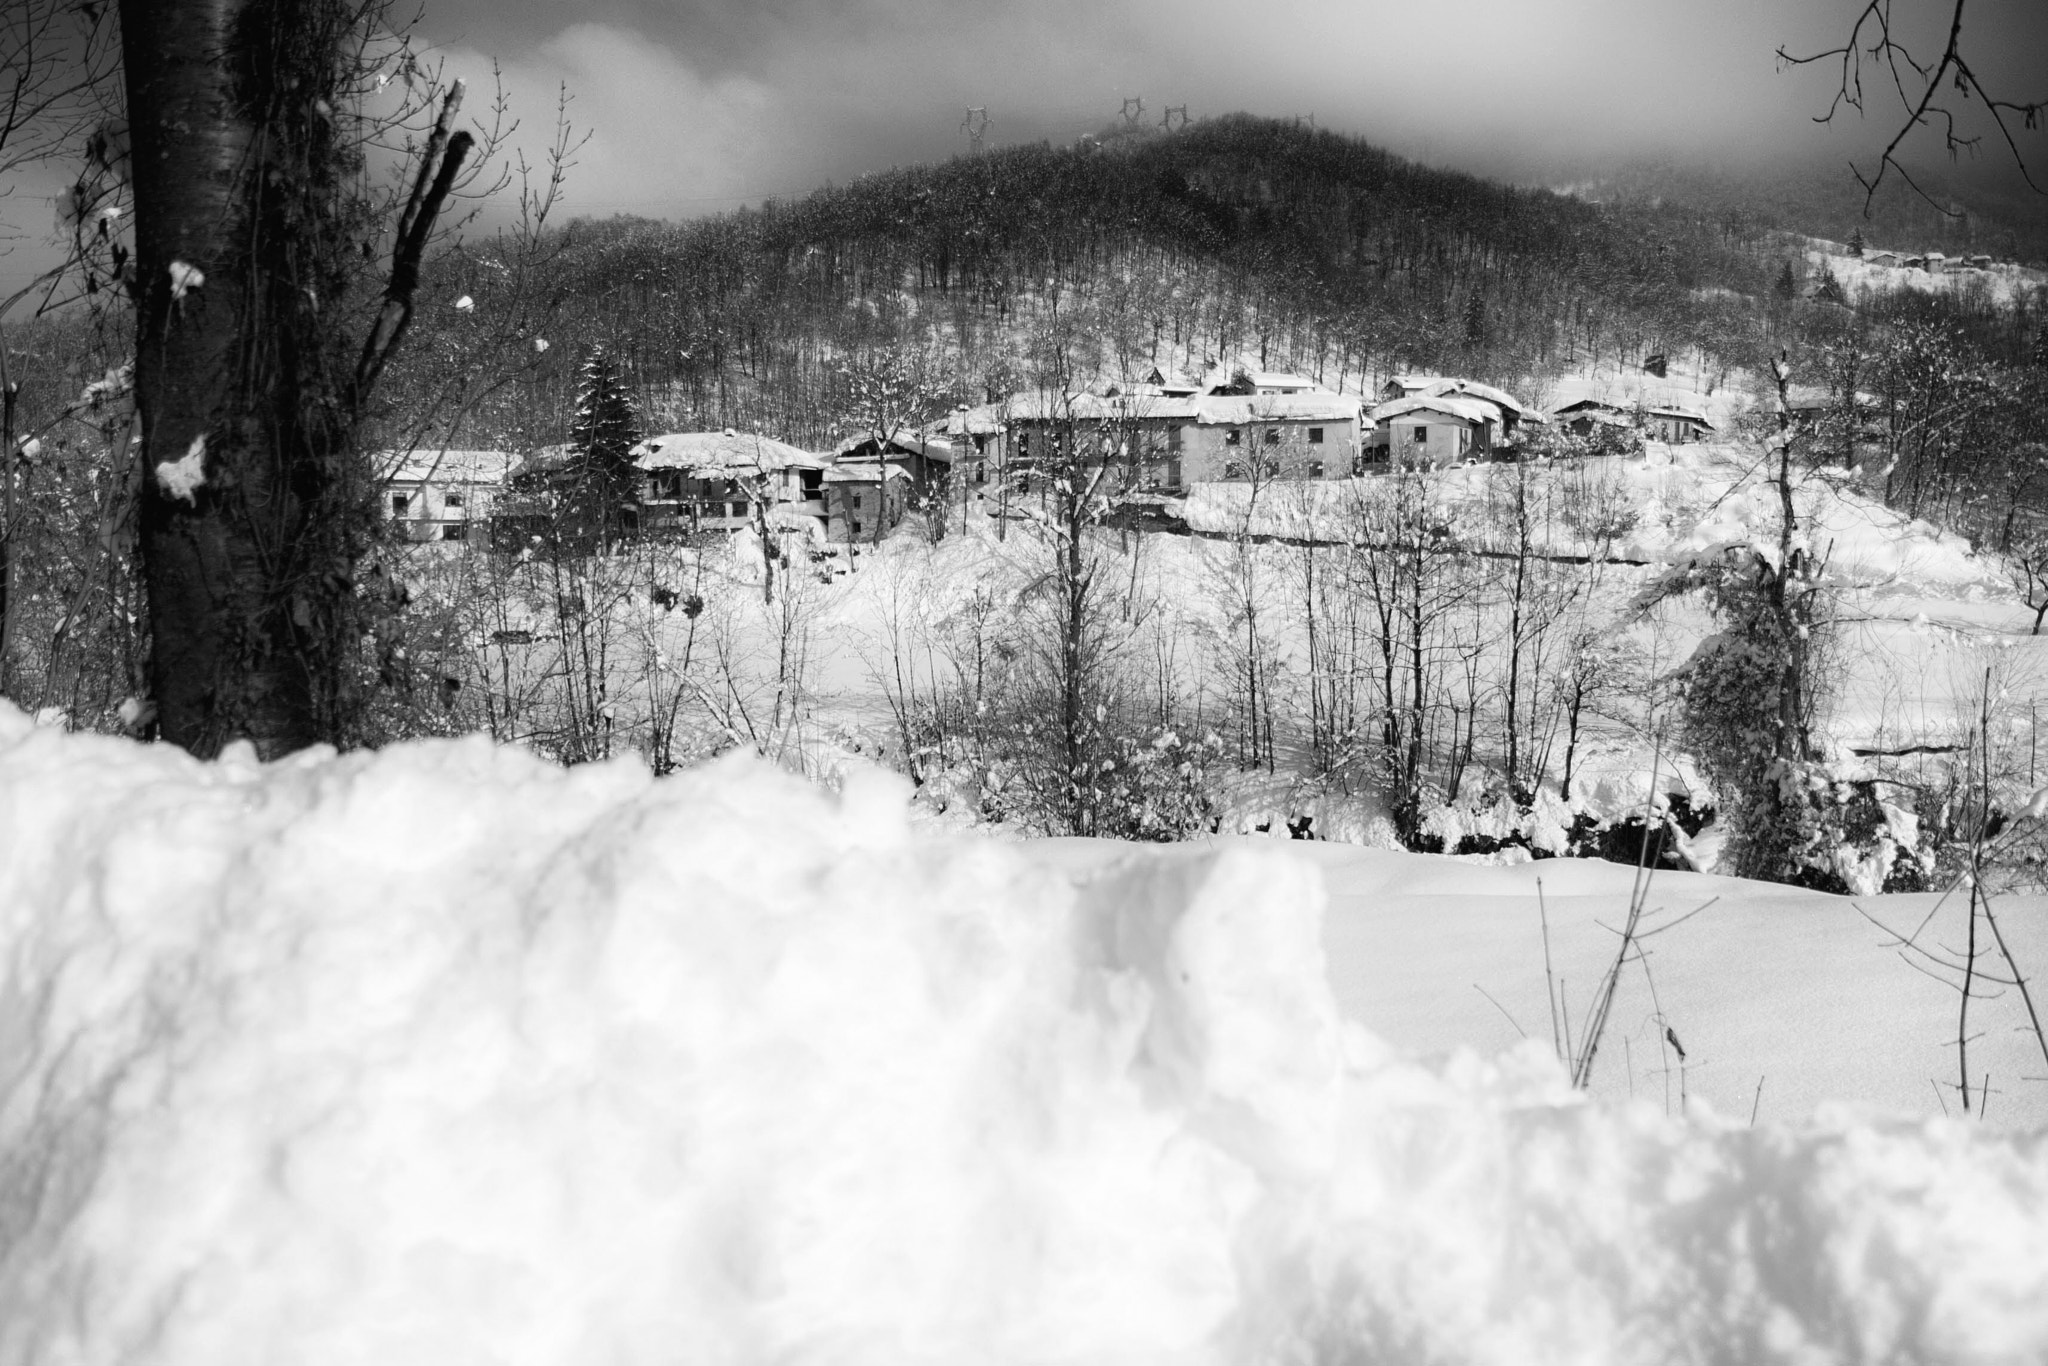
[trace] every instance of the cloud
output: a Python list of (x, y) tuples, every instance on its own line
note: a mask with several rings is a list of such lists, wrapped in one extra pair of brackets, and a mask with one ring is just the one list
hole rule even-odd
[[(523, 54), (499, 60), (502, 79), (521, 125), (514, 144), (531, 165), (541, 165), (553, 133), (557, 96), (565, 87), (570, 98), (566, 114), (577, 138), (589, 134), (575, 154), (568, 182), (568, 210), (600, 217), (624, 212), (667, 217), (692, 215), (762, 195), (764, 172), (773, 178), (777, 150), (788, 142), (776, 91), (756, 78), (733, 73), (705, 73), (641, 33), (598, 23), (578, 23), (560, 31)], [(466, 76), (479, 91), (490, 89), (490, 58), (472, 49), (446, 52), (450, 73)]]

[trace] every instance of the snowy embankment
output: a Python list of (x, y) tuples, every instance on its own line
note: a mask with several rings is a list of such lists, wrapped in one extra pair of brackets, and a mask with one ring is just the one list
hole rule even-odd
[(1418, 1064), (1342, 1019), (1324, 968), (1322, 876), (1283, 848), (1225, 845), (1132, 857), (1086, 878), (1014, 844), (914, 834), (896, 780), (862, 771), (836, 797), (748, 760), (657, 781), (629, 762), (564, 770), (476, 739), (260, 766), (41, 730), (0, 706), (0, 946), (0, 1361), (189, 1363), (1001, 1362), (2038, 1360), (2048, 1349), (2048, 1144), (1951, 1122), (1737, 1127), (1575, 1096), (1544, 1049)]

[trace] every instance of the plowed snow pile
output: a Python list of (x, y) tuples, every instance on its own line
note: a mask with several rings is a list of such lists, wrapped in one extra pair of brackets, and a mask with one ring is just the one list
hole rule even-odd
[(390, 1364), (1221, 1362), (2039, 1361), (2048, 1351), (2048, 1146), (1952, 1123), (1741, 1128), (1580, 1101), (1540, 1050), (1424, 1068), (1339, 1020), (1321, 962), (1321, 887), (1311, 864), (1247, 848), (1141, 857), (1084, 888), (1002, 843), (912, 835), (893, 779), (857, 776), (837, 798), (750, 761), (658, 781), (623, 763), (566, 772), (476, 740), (258, 766), (45, 731), (0, 711), (0, 1362)]

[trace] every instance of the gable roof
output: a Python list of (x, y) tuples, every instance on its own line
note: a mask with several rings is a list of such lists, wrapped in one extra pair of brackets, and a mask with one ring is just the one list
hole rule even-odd
[(719, 432), (672, 433), (648, 438), (630, 449), (629, 456), (640, 469), (773, 470), (793, 467), (822, 468), (829, 462), (825, 458), (769, 437), (727, 429)]
[(898, 452), (951, 463), (955, 454), (950, 440), (938, 435), (930, 435), (908, 428), (899, 428), (878, 442), (874, 432), (858, 433), (843, 440), (834, 449), (834, 460), (845, 457), (866, 447), (872, 451), (882, 448), (893, 448)]
[(1267, 421), (1354, 421), (1358, 419), (1361, 405), (1358, 399), (1331, 392), (1311, 390), (1307, 392), (1246, 395), (1209, 394), (1195, 400), (1196, 420), (1203, 425), (1256, 423)]
[(1614, 403), (1605, 399), (1588, 397), (1579, 399), (1559, 406), (1553, 410), (1553, 416), (1562, 416), (1585, 413), (1624, 415), (1631, 411), (1628, 407)]
[(1677, 406), (1668, 405), (1648, 407), (1645, 411), (1648, 416), (1682, 420), (1690, 422), (1708, 430), (1715, 430), (1714, 425), (1703, 414)]
[(1443, 378), (1428, 386), (1424, 393), (1449, 396), (1461, 395), (1483, 400), (1492, 404), (1506, 412), (1512, 412), (1518, 419), (1529, 411), (1521, 402), (1505, 391), (1476, 381), (1459, 378)]
[(1376, 423), (1418, 412), (1429, 412), (1472, 423), (1483, 424), (1495, 421), (1499, 411), (1489, 402), (1467, 397), (1435, 394), (1419, 394), (1387, 402), (1373, 409), (1371, 416)]
[(373, 458), (385, 481), (435, 483), (502, 484), (518, 458), (510, 452), (482, 450), (421, 449), (401, 452), (393, 451), (381, 452)]

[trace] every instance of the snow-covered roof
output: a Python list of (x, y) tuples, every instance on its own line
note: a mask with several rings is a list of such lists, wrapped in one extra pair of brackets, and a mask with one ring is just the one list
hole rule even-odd
[(941, 429), (951, 435), (985, 435), (1000, 432), (1003, 428), (1005, 404), (983, 404), (953, 409), (943, 424), (936, 424), (930, 431), (934, 433)]
[(729, 430), (713, 432), (673, 433), (652, 437), (631, 448), (629, 455), (640, 469), (767, 470), (790, 468), (824, 468), (828, 459), (766, 436)]
[(458, 450), (422, 449), (404, 452), (390, 451), (379, 453), (374, 460), (388, 482), (501, 484), (518, 458), (513, 453), (493, 450)]
[(1525, 415), (1528, 410), (1521, 402), (1505, 391), (1477, 381), (1459, 378), (1443, 378), (1428, 386), (1425, 392), (1432, 395), (1462, 395), (1490, 402), (1506, 412), (1511, 412), (1518, 417)]
[(1430, 412), (1474, 423), (1483, 424), (1495, 421), (1499, 414), (1493, 404), (1477, 399), (1450, 395), (1420, 394), (1383, 403), (1372, 410), (1372, 420), (1377, 423), (1419, 412)]
[(826, 468), (823, 477), (824, 481), (830, 483), (879, 483), (888, 480), (909, 480), (909, 474), (898, 465), (885, 464), (869, 458), (835, 462)]
[(1255, 423), (1269, 421), (1356, 421), (1360, 411), (1360, 400), (1325, 390), (1300, 393), (1282, 393), (1247, 395), (1208, 394), (1195, 400), (1197, 421), (1206, 425)]
[(1311, 390), (1317, 387), (1314, 381), (1301, 375), (1285, 372), (1256, 371), (1248, 373), (1247, 377), (1255, 388), (1263, 392), (1293, 392)]
[(1023, 422), (1109, 422), (1176, 419), (1193, 420), (1197, 415), (1199, 401), (1194, 396), (1147, 393), (1125, 393), (1107, 397), (1085, 392), (1067, 395), (1053, 393), (1030, 392), (1013, 395), (1006, 407), (1009, 420)]
[(1407, 394), (1412, 395), (1423, 391), (1443, 381), (1443, 377), (1432, 375), (1418, 375), (1411, 374), (1391, 376), (1390, 383)]
[(1591, 413), (1623, 414), (1631, 410), (1625, 405), (1618, 404), (1606, 399), (1586, 397), (1553, 408), (1553, 415), (1558, 417)]
[[(902, 427), (894, 431), (882, 441), (882, 445), (894, 447), (900, 451), (951, 463), (955, 454), (950, 441), (940, 436), (931, 435)], [(872, 447), (876, 445), (876, 436), (871, 432), (860, 432), (843, 440), (835, 447), (834, 458), (841, 458), (865, 446)]]
[(1645, 410), (1648, 416), (1682, 420), (1692, 422), (1710, 430), (1714, 428), (1714, 424), (1702, 414), (1677, 405), (1661, 405), (1649, 407)]

